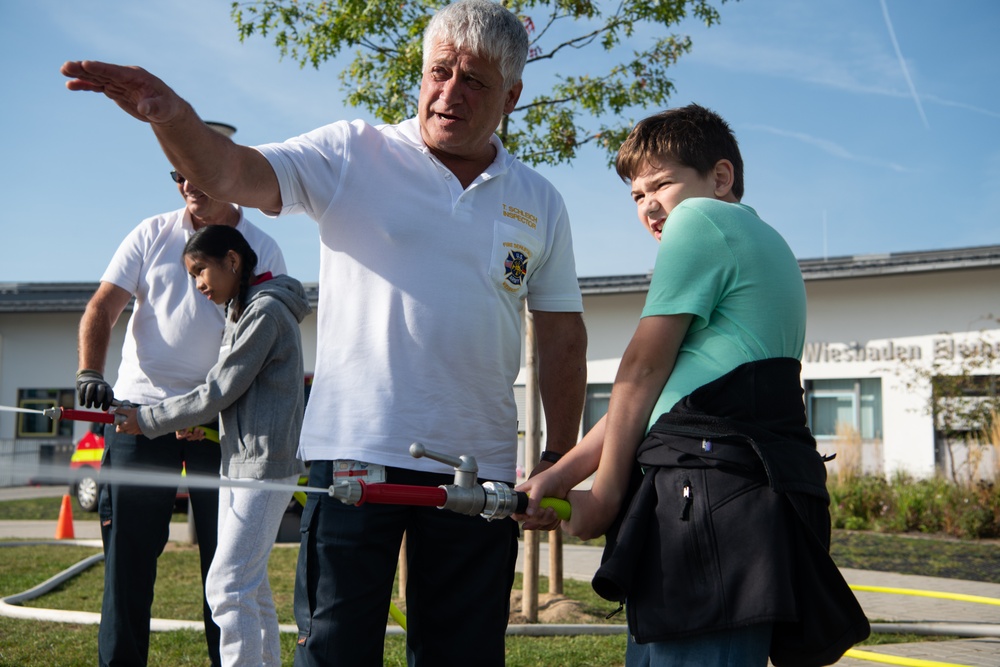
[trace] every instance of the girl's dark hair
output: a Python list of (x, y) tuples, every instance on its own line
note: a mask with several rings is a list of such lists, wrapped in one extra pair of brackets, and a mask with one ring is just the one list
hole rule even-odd
[(239, 278), (239, 291), (227, 307), (229, 316), (232, 321), (238, 320), (244, 309), (250, 284), (255, 275), (258, 257), (241, 233), (234, 228), (226, 225), (207, 225), (193, 234), (185, 244), (183, 255), (203, 259), (208, 259), (219, 262), (225, 258), (230, 250), (236, 252), (241, 258)]

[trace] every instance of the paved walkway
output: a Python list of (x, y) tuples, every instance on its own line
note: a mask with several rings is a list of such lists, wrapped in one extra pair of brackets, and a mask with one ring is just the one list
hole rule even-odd
[[(887, 631), (900, 632), (905, 627), (924, 631), (917, 634), (927, 634), (936, 631), (970, 638), (947, 641), (930, 641), (865, 647), (840, 660), (837, 667), (870, 667), (874, 664), (909, 665), (915, 667), (1000, 667), (1000, 584), (996, 584), (847, 569), (842, 569), (845, 579), (853, 586), (932, 592), (934, 596), (902, 594), (884, 590), (855, 592), (859, 601), (876, 629), (883, 626)], [(590, 580), (600, 561), (601, 549), (577, 545), (564, 545), (563, 576), (586, 581)], [(53, 539), (56, 522), (0, 521), (0, 538)], [(97, 521), (74, 521), (76, 539), (99, 539), (99, 526)], [(188, 541), (187, 523), (171, 523), (171, 540)], [(548, 574), (548, 545), (543, 543), (539, 550), (540, 574)], [(524, 548), (519, 554), (518, 571), (522, 570)]]
[[(857, 591), (856, 596), (874, 627), (896, 625), (901, 628), (886, 627), (894, 632), (902, 632), (919, 624), (925, 632), (941, 630), (941, 634), (968, 634), (990, 633), (992, 637), (942, 641), (932, 641), (865, 647), (854, 651), (889, 661), (880, 663), (925, 667), (956, 665), (971, 667), (1000, 667), (1000, 585), (978, 582), (848, 569), (841, 569), (848, 584), (883, 589), (905, 589), (913, 591), (928, 591), (949, 597), (932, 597), (884, 592)], [(589, 581), (600, 560), (601, 549), (565, 544), (563, 569), (565, 577)], [(880, 664), (871, 660), (846, 657), (835, 663), (840, 667), (860, 667)], [(540, 574), (546, 575), (548, 571), (548, 544), (541, 544), (539, 554)], [(977, 603), (976, 598), (986, 598), (993, 604)], [(998, 547), (998, 564), (1000, 564), (1000, 547)]]

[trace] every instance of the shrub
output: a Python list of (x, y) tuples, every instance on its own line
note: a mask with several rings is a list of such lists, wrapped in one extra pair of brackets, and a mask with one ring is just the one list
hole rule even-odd
[(994, 483), (981, 481), (973, 486), (954, 489), (952, 502), (948, 514), (948, 525), (946, 532), (957, 537), (970, 538), (995, 538), (1000, 536), (1000, 496)]
[(886, 532), (912, 532), (933, 533), (942, 531), (942, 511), (949, 492), (947, 482), (940, 478), (933, 478), (916, 480), (904, 473), (896, 473), (891, 484), (894, 509), (886, 524)]
[(899, 472), (889, 481), (877, 475), (860, 475), (841, 481), (831, 479), (828, 486), (831, 497), (831, 518), (834, 529), (871, 530), (890, 533), (916, 532), (927, 533), (945, 533), (959, 538), (976, 539), (1000, 537), (1000, 490), (995, 483), (983, 481), (973, 484), (955, 484), (943, 478), (915, 479)]
[(831, 498), (831, 516), (833, 527), (860, 530), (874, 529), (890, 509), (891, 495), (890, 485), (883, 478), (871, 475), (853, 475), (845, 478), (843, 482), (832, 482), (829, 486)]

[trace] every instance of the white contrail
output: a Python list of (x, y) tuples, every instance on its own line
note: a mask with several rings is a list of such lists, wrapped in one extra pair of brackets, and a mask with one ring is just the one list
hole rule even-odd
[(880, 0), (880, 2), (887, 28), (904, 76), (925, 128), (929, 129), (929, 123), (924, 111), (919, 97), (916, 91), (906, 64), (897, 41), (891, 20), (885, 0)]
[(854, 153), (841, 145), (831, 141), (806, 134), (765, 125), (753, 124), (743, 124), (742, 128), (754, 129), (789, 138), (817, 147), (827, 153), (839, 158), (871, 165), (881, 168), (887, 168), (900, 173), (908, 173), (915, 171), (900, 164)]

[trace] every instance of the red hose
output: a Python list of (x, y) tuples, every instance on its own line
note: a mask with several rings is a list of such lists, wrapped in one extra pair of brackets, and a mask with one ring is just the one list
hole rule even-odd
[(447, 499), (447, 491), (439, 487), (380, 483), (370, 484), (361, 481), (362, 494), (357, 506), (366, 503), (440, 507), (444, 505)]
[(104, 412), (90, 411), (61, 408), (61, 419), (67, 420), (84, 421), (100, 423), (113, 424), (115, 419), (115, 415), (110, 413)]

